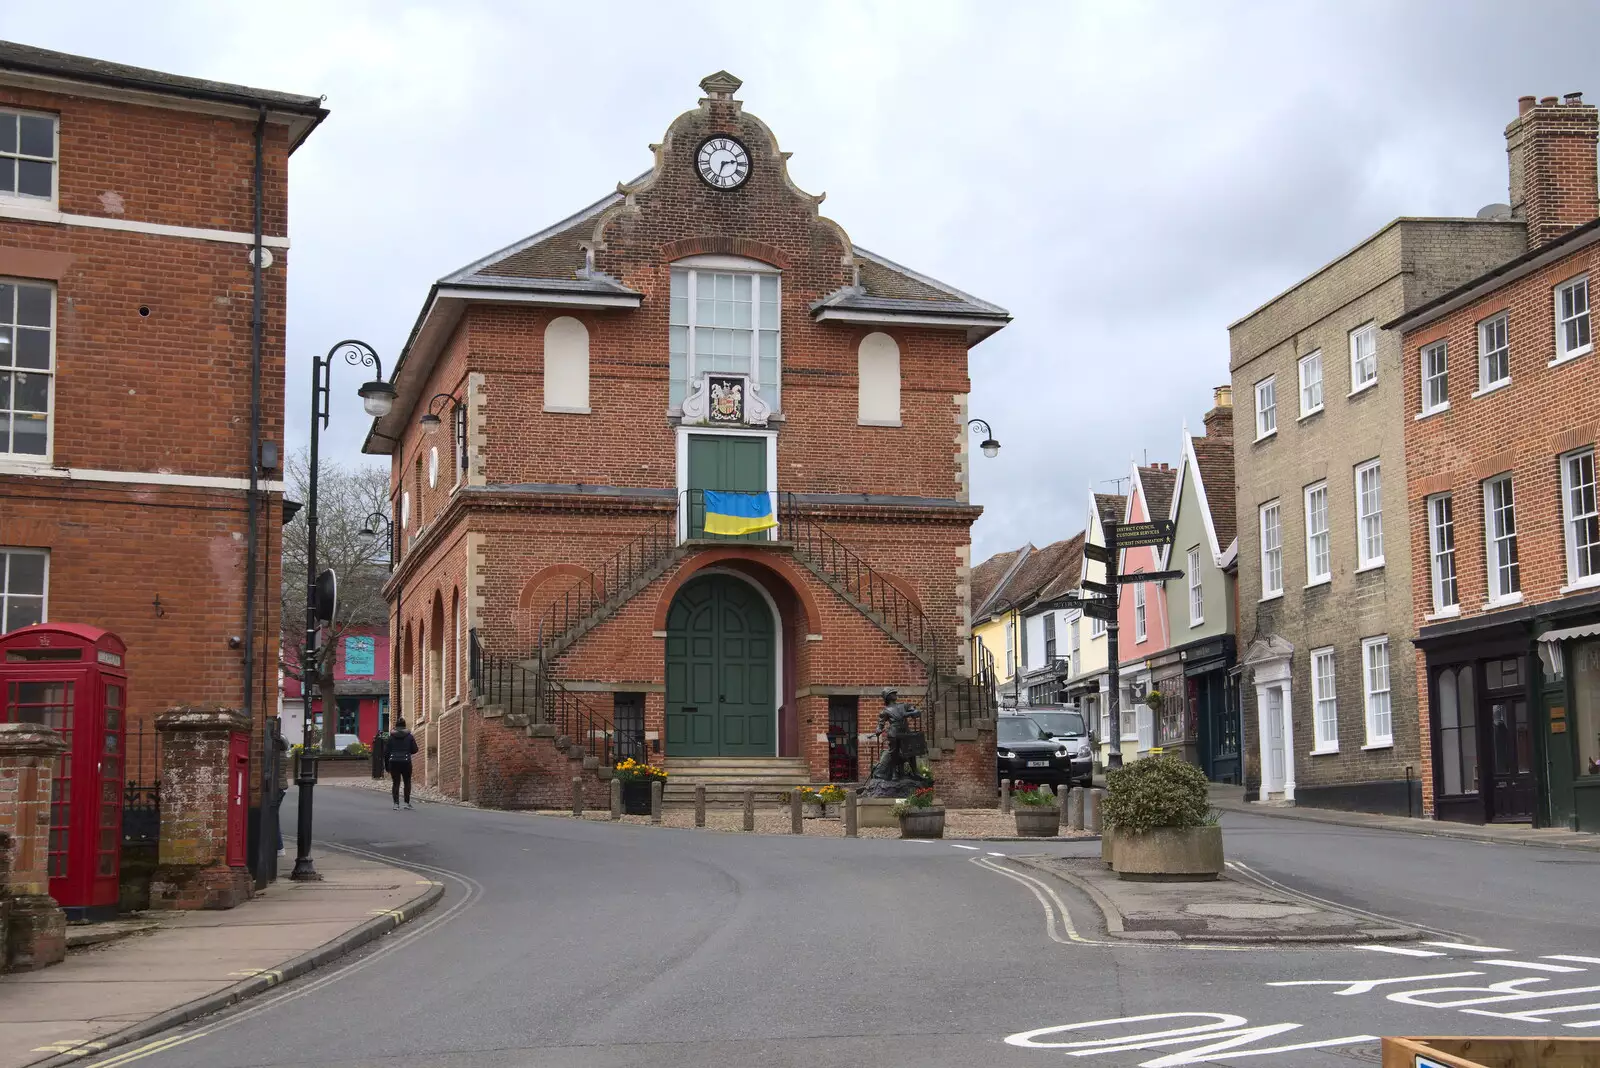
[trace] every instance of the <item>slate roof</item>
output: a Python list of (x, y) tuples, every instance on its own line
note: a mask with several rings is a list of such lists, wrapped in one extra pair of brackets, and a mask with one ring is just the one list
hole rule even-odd
[(1237, 536), (1237, 527), (1233, 443), (1231, 439), (1193, 436), (1191, 441), (1220, 550), (1225, 552)]
[(1172, 497), (1176, 480), (1176, 473), (1169, 468), (1141, 466), (1138, 471), (1145, 498), (1147, 512), (1151, 519), (1164, 519), (1170, 516)]
[(981, 618), (986, 604), (998, 591), (1001, 584), (1021, 555), (1033, 549), (1030, 543), (1016, 549), (995, 554), (974, 567), (970, 578), (972, 614), (975, 620)]
[(1125, 495), (1095, 493), (1094, 497), (1100, 523), (1120, 523), (1125, 512), (1127, 499)]
[(178, 75), (0, 40), (0, 70), (61, 77), (86, 82), (251, 107), (262, 105), (311, 117), (313, 126), (328, 114), (319, 97), (253, 88), (240, 85)]

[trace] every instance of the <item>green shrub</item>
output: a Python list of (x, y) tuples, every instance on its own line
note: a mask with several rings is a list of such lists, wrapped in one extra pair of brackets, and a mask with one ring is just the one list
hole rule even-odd
[(1159, 828), (1190, 828), (1205, 825), (1210, 817), (1207, 779), (1199, 768), (1176, 757), (1151, 757), (1134, 762), (1107, 774), (1107, 789), (1102, 809), (1103, 820), (1118, 830), (1138, 832)]
[(1014, 804), (1019, 807), (1054, 807), (1056, 803), (1055, 798), (1038, 786), (1030, 786), (1014, 793), (1012, 799)]
[(343, 751), (344, 755), (354, 758), (362, 758), (370, 756), (371, 751), (368, 746), (360, 742), (355, 742), (347, 746)]

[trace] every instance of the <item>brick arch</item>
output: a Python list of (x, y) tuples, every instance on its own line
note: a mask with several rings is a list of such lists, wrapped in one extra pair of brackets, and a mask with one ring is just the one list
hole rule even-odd
[(910, 580), (897, 575), (879, 572), (880, 576), (889, 584), (902, 594), (920, 611), (925, 611), (919, 595), (915, 586)]
[(723, 235), (704, 235), (667, 241), (661, 248), (661, 258), (668, 262), (693, 255), (706, 254), (722, 254), (740, 256), (760, 261), (785, 270), (789, 268), (789, 257), (784, 251), (776, 246), (753, 239), (732, 237)]
[(660, 632), (666, 629), (668, 615), (677, 592), (700, 572), (715, 565), (736, 562), (754, 565), (774, 575), (789, 586), (796, 599), (807, 634), (822, 634), (820, 606), (800, 572), (786, 560), (775, 557), (772, 553), (732, 546), (706, 550), (692, 557), (678, 573), (665, 584), (659, 596), (654, 616), (653, 629)]
[(528, 579), (519, 593), (518, 608), (524, 611), (534, 608), (536, 604), (536, 595), (541, 588), (560, 578), (571, 578), (574, 583), (593, 580), (593, 574), (590, 570), (579, 565), (567, 563), (558, 563), (543, 568)]

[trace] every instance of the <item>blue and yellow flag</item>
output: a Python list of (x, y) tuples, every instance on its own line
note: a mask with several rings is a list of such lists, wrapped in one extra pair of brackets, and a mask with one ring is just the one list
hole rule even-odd
[(741, 535), (777, 527), (770, 494), (766, 492), (745, 493), (703, 490), (705, 513), (704, 529), (707, 534), (728, 535)]

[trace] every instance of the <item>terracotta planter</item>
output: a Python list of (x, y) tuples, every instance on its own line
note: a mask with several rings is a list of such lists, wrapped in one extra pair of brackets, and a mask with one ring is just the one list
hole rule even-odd
[(943, 837), (945, 817), (945, 809), (941, 806), (927, 808), (908, 808), (899, 817), (901, 838), (938, 839)]
[(1017, 835), (1021, 837), (1054, 837), (1059, 835), (1061, 811), (1057, 806), (1015, 806), (1014, 812)]
[(1224, 868), (1224, 858), (1221, 826), (1212, 825), (1192, 828), (1158, 828), (1140, 833), (1118, 832), (1112, 866), (1121, 879), (1144, 880), (1198, 881), (1217, 879)]

